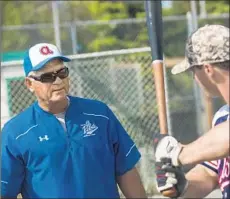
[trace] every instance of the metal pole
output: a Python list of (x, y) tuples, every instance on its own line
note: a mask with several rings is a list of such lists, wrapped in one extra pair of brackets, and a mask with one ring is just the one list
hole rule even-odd
[(52, 2), (52, 6), (53, 22), (54, 30), (55, 42), (56, 46), (60, 49), (58, 50), (61, 50), (61, 46), (60, 31), (59, 13), (59, 11), (57, 1), (52, 1), (51, 4)]
[(186, 13), (187, 23), (187, 31), (188, 37), (193, 31), (192, 16), (190, 11)]
[(198, 29), (198, 23), (197, 12), (196, 1), (192, 0), (191, 2), (190, 0), (191, 11), (192, 19), (193, 31), (197, 29)]
[[(193, 80), (193, 91), (195, 99), (196, 116), (196, 124), (197, 124), (196, 126), (198, 134), (201, 134), (202, 130), (201, 119), (201, 113), (200, 115), (202, 108), (202, 106), (200, 96), (201, 96), (200, 89), (195, 80)], [(193, 32), (194, 32), (195, 29), (194, 28), (193, 19), (192, 21), (192, 16), (191, 12), (187, 12), (186, 16), (187, 18), (187, 22), (188, 28), (187, 26), (188, 32), (188, 36)]]
[[(203, 115), (203, 109), (204, 111), (203, 101), (201, 95), (202, 97), (202, 92), (195, 80), (193, 80), (195, 100), (196, 100), (196, 109), (197, 127), (198, 133), (201, 135), (204, 129), (203, 122), (204, 124)], [(193, 32), (198, 29), (198, 21), (197, 12), (196, 1), (192, 0), (191, 2), (190, 0), (191, 12), (191, 17), (189, 20), (188, 24), (191, 24), (192, 26), (190, 29), (192, 32), (189, 33), (189, 35)]]
[[(195, 94), (197, 98), (197, 103), (199, 103), (197, 109), (197, 116), (199, 119), (199, 133), (202, 134), (202, 132), (206, 131), (211, 127), (210, 121), (211, 120), (206, 118), (211, 118), (213, 115), (212, 102), (211, 104), (212, 99), (208, 96), (204, 96), (206, 95), (199, 87), (195, 81), (194, 80), (194, 84)], [(190, 0), (191, 9), (192, 15), (191, 13), (192, 19), (193, 31), (197, 30), (199, 26), (198, 24), (197, 9), (196, 5), (196, 1), (192, 0), (191, 2)]]
[(77, 50), (77, 33), (76, 24), (75, 23), (71, 23), (70, 29), (71, 33), (72, 46), (72, 50), (73, 54), (77, 54), (78, 53)]
[(199, 1), (200, 13), (200, 17), (206, 18), (207, 17), (206, 6), (206, 1), (205, 0), (201, 0)]

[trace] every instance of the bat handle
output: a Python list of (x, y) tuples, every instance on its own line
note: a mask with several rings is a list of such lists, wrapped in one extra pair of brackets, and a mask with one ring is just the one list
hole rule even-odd
[(177, 191), (175, 187), (172, 187), (168, 189), (161, 192), (163, 196), (171, 198), (173, 198), (177, 196)]

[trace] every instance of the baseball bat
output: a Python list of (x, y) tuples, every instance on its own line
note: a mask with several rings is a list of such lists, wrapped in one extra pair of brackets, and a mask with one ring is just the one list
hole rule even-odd
[[(160, 131), (163, 135), (168, 133), (167, 121), (165, 93), (164, 81), (163, 58), (163, 33), (162, 12), (162, 8), (161, 1), (159, 0), (145, 0), (146, 18), (148, 31), (149, 39), (151, 50), (151, 54), (153, 62), (152, 63), (152, 68), (155, 84), (156, 96), (158, 108), (158, 115), (159, 121)], [(176, 195), (176, 191), (175, 187), (173, 187), (169, 189), (162, 192), (163, 195), (167, 197), (173, 197)]]

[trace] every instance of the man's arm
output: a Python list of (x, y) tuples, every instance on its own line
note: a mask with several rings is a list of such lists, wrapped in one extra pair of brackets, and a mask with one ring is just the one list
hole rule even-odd
[(155, 155), (156, 161), (160, 161), (161, 158), (167, 158), (171, 159), (174, 166), (179, 166), (180, 164), (184, 165), (201, 163), (205, 161), (215, 160), (224, 158), (229, 156), (229, 120), (214, 127), (202, 136), (193, 142), (189, 144), (185, 145), (180, 144), (173, 136), (164, 135), (157, 133), (154, 140)]
[(207, 168), (206, 168), (202, 165), (198, 165), (192, 169), (186, 174), (186, 178), (188, 181), (188, 186), (183, 196), (183, 198), (203, 198), (213, 191), (217, 186), (218, 184), (218, 178), (217, 174), (213, 171)]
[(138, 172), (136, 168), (134, 166), (134, 168), (129, 171), (128, 171), (124, 174), (118, 177), (117, 176), (117, 181), (120, 188), (122, 192), (126, 198), (147, 198), (146, 195), (144, 188), (142, 184), (141, 179)]
[(17, 196), (21, 191), (21, 187), (25, 176), (24, 165), (22, 161), (22, 158), (20, 153), (18, 147), (14, 141), (13, 137), (10, 136), (12, 131), (11, 131), (7, 128), (10, 126), (4, 126), (1, 133), (1, 184), (0, 197), (3, 198), (17, 198)]
[(108, 107), (108, 115), (109, 121), (108, 128), (110, 145), (115, 159), (115, 170), (116, 180), (121, 190), (125, 197), (130, 198), (146, 198), (145, 192), (138, 172), (135, 166), (140, 159), (141, 155), (132, 139), (131, 138), (121, 124), (112, 111)]
[(221, 159), (225, 157), (229, 156), (229, 121), (226, 121), (214, 127), (202, 136), (193, 142), (189, 144), (184, 146), (178, 157), (179, 161), (182, 165), (191, 164), (202, 163), (200, 162), (207, 161)]

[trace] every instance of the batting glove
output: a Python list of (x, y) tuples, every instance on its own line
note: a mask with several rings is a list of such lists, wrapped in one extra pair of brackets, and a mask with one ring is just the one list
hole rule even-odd
[(181, 165), (178, 158), (183, 146), (173, 137), (168, 135), (165, 135), (158, 133), (154, 135), (154, 146), (155, 156), (156, 162), (160, 162), (162, 158), (167, 158), (171, 159), (172, 165), (177, 166)]
[[(188, 186), (188, 183), (185, 177), (185, 175), (180, 166), (178, 167), (173, 166), (171, 163), (171, 159), (161, 159), (161, 162), (156, 162), (155, 165), (156, 174), (157, 186), (158, 191), (163, 195), (167, 197), (173, 198), (182, 197), (185, 192)], [(172, 196), (172, 192), (170, 193), (171, 195), (167, 195), (167, 192), (170, 190), (174, 190)]]

